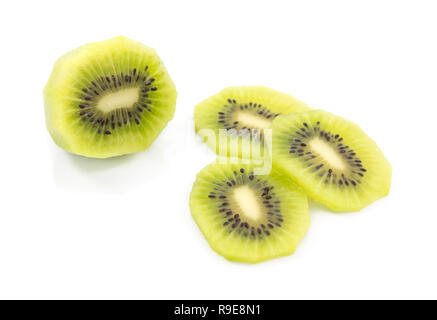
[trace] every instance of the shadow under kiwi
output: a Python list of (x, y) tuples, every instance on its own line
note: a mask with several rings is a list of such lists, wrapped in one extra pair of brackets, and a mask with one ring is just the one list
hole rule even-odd
[(125, 155), (104, 159), (89, 158), (69, 153), (56, 146), (52, 146), (52, 152), (53, 174), (56, 185), (61, 188), (76, 192), (120, 193), (135, 189), (154, 180), (159, 177), (160, 171), (156, 169), (162, 166), (164, 154), (162, 148), (153, 145), (145, 151), (132, 154)]

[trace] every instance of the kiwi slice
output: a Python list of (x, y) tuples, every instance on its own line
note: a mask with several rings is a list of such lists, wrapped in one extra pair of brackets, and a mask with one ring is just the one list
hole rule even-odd
[(175, 87), (159, 57), (154, 50), (138, 42), (122, 37), (118, 37), (109, 40), (87, 44), (68, 53), (59, 59), (56, 63), (44, 91), (46, 122), (48, 130), (56, 143), (67, 151), (89, 157), (104, 158), (136, 152), (146, 149), (157, 137), (174, 114), (177, 93)]
[(218, 164), (214, 163), (206, 167), (198, 174), (190, 196), (190, 206), (192, 215), (210, 245), (215, 251), (229, 260), (254, 263), (281, 256), (288, 255), (294, 252), (298, 244), (308, 229), (310, 222), (307, 197), (303, 191), (289, 180), (273, 172), (268, 175), (254, 175), (254, 167), (250, 164)]
[[(212, 150), (221, 155), (228, 156), (234, 156), (248, 158), (258, 158), (258, 154), (249, 148), (258, 147), (259, 154), (263, 157), (264, 139), (264, 129), (269, 128), (273, 119), (281, 114), (285, 114), (310, 110), (308, 106), (302, 102), (291, 96), (269, 88), (260, 86), (237, 86), (226, 88), (219, 93), (203, 101), (195, 107), (195, 130), (204, 140)], [(225, 145), (223, 148), (223, 140), (220, 141), (221, 137), (220, 131), (227, 133), (227, 139), (237, 138), (237, 150), (238, 154), (231, 154), (230, 141), (225, 139)], [(243, 150), (248, 150), (244, 156)]]
[(388, 194), (391, 181), (391, 166), (373, 140), (366, 135), (356, 124), (332, 114), (318, 110), (292, 115), (279, 116), (273, 123), (272, 127), (273, 133), (273, 166), (288, 175), (296, 182), (304, 188), (310, 197), (336, 211), (358, 211), (374, 201)]

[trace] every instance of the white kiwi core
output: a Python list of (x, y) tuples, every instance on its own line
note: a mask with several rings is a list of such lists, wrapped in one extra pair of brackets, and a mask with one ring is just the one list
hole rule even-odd
[(245, 216), (250, 219), (255, 221), (260, 220), (262, 216), (262, 212), (258, 198), (254, 190), (247, 186), (242, 186), (235, 189), (233, 194), (235, 201), (238, 205)]
[(340, 170), (344, 170), (346, 167), (344, 160), (342, 158), (332, 146), (326, 142), (318, 138), (315, 138), (309, 141), (309, 146), (313, 152), (319, 155), (331, 167)]
[(265, 129), (271, 126), (271, 120), (251, 113), (252, 112), (238, 112), (236, 116), (236, 121), (237, 121), (244, 126), (250, 128)]
[(133, 104), (139, 100), (140, 92), (140, 87), (133, 87), (129, 88), (123, 88), (119, 90), (110, 92), (100, 98), (98, 102), (96, 108), (105, 113), (108, 113), (117, 109), (122, 108), (130, 108)]

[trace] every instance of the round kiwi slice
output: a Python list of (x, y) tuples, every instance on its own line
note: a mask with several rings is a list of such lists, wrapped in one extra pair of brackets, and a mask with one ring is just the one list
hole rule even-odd
[(358, 211), (374, 201), (388, 194), (391, 181), (391, 166), (373, 140), (366, 135), (356, 124), (332, 114), (318, 110), (292, 115), (285, 115), (277, 118), (273, 123), (273, 166), (285, 173), (305, 189), (310, 197), (336, 211)]
[[(229, 144), (225, 139), (226, 145), (222, 147), (220, 131), (225, 132), (228, 138), (238, 137), (238, 154), (233, 155), (245, 158), (258, 158), (258, 156), (250, 147), (242, 146), (243, 143), (247, 144), (258, 143), (261, 147), (261, 157), (264, 145), (263, 141), (264, 129), (269, 128), (273, 119), (281, 114), (285, 114), (310, 110), (307, 105), (293, 97), (284, 93), (266, 87), (258, 86), (238, 86), (226, 88), (219, 93), (203, 101), (195, 107), (195, 129), (198, 134), (202, 136), (210, 148), (218, 154), (226, 156), (232, 156)], [(243, 150), (249, 150), (248, 154), (243, 155)]]
[(273, 172), (269, 175), (254, 175), (253, 166), (246, 164), (211, 164), (205, 168), (198, 174), (190, 196), (190, 206), (192, 215), (210, 245), (215, 251), (229, 260), (254, 263), (281, 256), (292, 254), (309, 227), (310, 221), (307, 198), (304, 192), (289, 180)]
[(154, 50), (138, 42), (122, 37), (118, 37), (109, 40), (87, 44), (66, 54), (57, 61), (44, 91), (46, 118), (47, 127), (55, 142), (67, 151), (89, 157), (104, 158), (136, 152), (146, 149), (156, 138), (174, 114), (177, 93), (175, 87), (159, 57)]

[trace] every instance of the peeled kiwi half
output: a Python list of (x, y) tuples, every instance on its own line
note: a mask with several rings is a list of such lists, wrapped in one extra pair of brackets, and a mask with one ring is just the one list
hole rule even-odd
[(272, 150), (274, 167), (290, 177), (297, 183), (302, 186), (310, 197), (335, 211), (358, 211), (374, 201), (388, 194), (390, 188), (392, 168), (374, 141), (369, 137), (355, 124), (350, 121), (324, 111), (317, 110), (291, 115), (283, 115), (273, 121), (273, 143)]
[[(263, 150), (265, 146), (264, 130), (270, 128), (272, 122), (278, 115), (311, 110), (306, 104), (287, 94), (262, 86), (237, 86), (226, 88), (219, 93), (214, 95), (198, 104), (195, 108), (194, 118), (196, 131), (204, 140), (213, 151), (222, 156), (233, 156), (241, 158), (251, 158), (256, 159), (265, 156)], [(233, 154), (231, 143), (235, 143), (236, 149)], [(227, 140), (222, 139), (224, 133)]]
[(174, 114), (177, 92), (162, 62), (154, 50), (138, 42), (122, 37), (118, 37), (109, 40), (87, 44), (66, 54), (57, 61), (44, 91), (46, 122), (48, 130), (56, 143), (66, 151), (89, 157), (106, 158), (145, 150), (157, 137)]
[(309, 227), (310, 221), (307, 197), (304, 192), (285, 177), (273, 172), (265, 175), (255, 175), (253, 166), (249, 164), (210, 164), (199, 173), (193, 186), (190, 198), (190, 206), (192, 215), (209, 244), (215, 251), (229, 260), (254, 263), (293, 253)]

